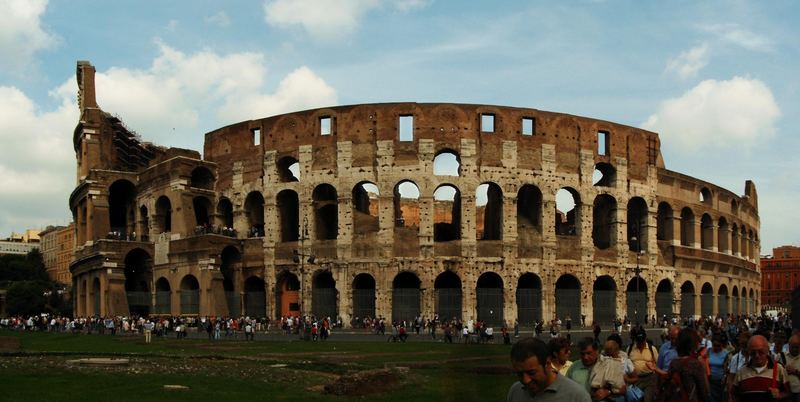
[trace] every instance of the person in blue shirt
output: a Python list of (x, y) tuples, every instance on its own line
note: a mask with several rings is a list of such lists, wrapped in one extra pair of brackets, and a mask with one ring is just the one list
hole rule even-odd
[(712, 402), (723, 402), (725, 399), (725, 361), (729, 353), (726, 347), (728, 342), (726, 334), (722, 332), (717, 332), (712, 337), (712, 347), (709, 353), (709, 365), (711, 373), (709, 380), (711, 399)]
[(678, 335), (681, 329), (677, 326), (673, 326), (669, 329), (668, 336), (669, 340), (663, 343), (659, 350), (659, 356), (656, 364), (654, 366), (652, 362), (648, 362), (648, 368), (663, 376), (667, 374), (672, 360), (678, 357), (676, 346)]

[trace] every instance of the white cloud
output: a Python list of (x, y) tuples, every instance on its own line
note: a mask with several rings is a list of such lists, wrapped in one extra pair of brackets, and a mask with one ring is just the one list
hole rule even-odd
[(658, 132), (671, 143), (690, 151), (698, 151), (704, 147), (709, 146), (724, 148), (741, 148), (751, 146), (770, 138), (775, 132), (775, 122), (782, 115), (770, 89), (761, 80), (739, 77), (727, 81), (705, 80), (679, 97), (664, 101), (658, 111), (652, 115), (642, 124), (643, 128)]
[(704, 43), (681, 53), (681, 54), (667, 62), (666, 71), (675, 73), (682, 80), (695, 77), (700, 70), (708, 64), (708, 54), (709, 46)]
[(111, 68), (96, 75), (97, 102), (103, 110), (120, 116), (127, 126), (141, 134), (144, 139), (163, 145), (187, 147), (200, 150), (203, 135), (197, 129), (212, 129), (241, 120), (264, 117), (272, 114), (337, 103), (335, 91), (307, 67), (300, 67), (282, 80), (273, 94), (264, 93), (263, 88), (268, 73), (263, 54), (246, 52), (221, 55), (208, 50), (187, 54), (162, 44), (161, 52), (148, 69)]
[(408, 12), (421, 9), (427, 7), (433, 0), (395, 0), (394, 3), (394, 7), (401, 12)]
[(313, 37), (318, 40), (333, 40), (345, 37), (357, 29), (361, 19), (367, 12), (380, 6), (380, 0), (268, 0), (264, 2), (265, 21), (271, 26), (285, 28), (299, 25)]
[(47, 0), (2, 0), (0, 4), (0, 13), (3, 17), (3, 21), (0, 25), (0, 68), (21, 72), (32, 60), (33, 56), (37, 51), (52, 47), (59, 41), (56, 37), (42, 29), (40, 20), (47, 6)]
[(222, 27), (228, 27), (231, 22), (229, 17), (223, 10), (213, 15), (206, 17), (205, 20), (208, 23)]
[(768, 52), (773, 50), (773, 44), (771, 40), (765, 36), (755, 33), (744, 28), (737, 24), (731, 23), (726, 24), (713, 24), (700, 27), (705, 31), (713, 34), (723, 41), (754, 51)]

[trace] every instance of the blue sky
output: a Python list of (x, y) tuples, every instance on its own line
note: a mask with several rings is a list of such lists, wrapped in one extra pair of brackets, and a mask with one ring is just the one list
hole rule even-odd
[(310, 107), (388, 101), (455, 102), (509, 105), (582, 115), (658, 131), (667, 168), (713, 182), (741, 195), (746, 178), (755, 181), (760, 197), (762, 254), (781, 244), (800, 244), (797, 204), (800, 194), (798, 145), (800, 68), (800, 3), (792, 1), (672, 2), (615, 1), (507, 2), (420, 0), (135, 1), (84, 1), (0, 0), (0, 11), (5, 18), (0, 35), (0, 235), (70, 221), (67, 198), (75, 183), (75, 164), (70, 141), (77, 118), (74, 75), (76, 60), (89, 60), (97, 67), (98, 101), (104, 110), (119, 115), (131, 129), (157, 144), (202, 150), (203, 133), (227, 124)]

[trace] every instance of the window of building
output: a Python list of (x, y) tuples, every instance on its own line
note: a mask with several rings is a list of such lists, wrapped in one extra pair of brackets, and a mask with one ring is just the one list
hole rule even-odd
[(530, 136), (534, 135), (535, 131), (535, 120), (532, 118), (522, 118), (522, 123), (521, 132), (523, 136)]
[(481, 114), (481, 132), (489, 133), (493, 133), (495, 130), (495, 114)]
[(323, 116), (325, 117), (320, 117), (320, 135), (324, 136), (331, 135), (332, 133), (331, 121), (331, 117), (327, 116)]
[(401, 115), (399, 118), (399, 141), (413, 141), (413, 137), (414, 121), (413, 115)]
[(260, 129), (256, 128), (251, 130), (253, 137), (253, 145), (256, 146), (260, 145), (261, 141), (261, 136)]
[(609, 137), (609, 133), (604, 131), (598, 131), (597, 136), (598, 149), (597, 151), (598, 155), (609, 155), (609, 143), (608, 141)]

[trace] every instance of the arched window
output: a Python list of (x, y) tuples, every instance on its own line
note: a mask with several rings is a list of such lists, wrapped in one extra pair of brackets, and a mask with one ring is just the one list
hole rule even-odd
[(458, 154), (454, 151), (447, 149), (436, 154), (433, 165), (434, 175), (439, 176), (460, 176), (460, 160)]
[(695, 220), (693, 211), (690, 208), (686, 207), (681, 210), (681, 222), (680, 226), (681, 230), (681, 246), (693, 247), (695, 240), (694, 232)]
[(674, 219), (672, 206), (665, 202), (659, 203), (657, 221), (657, 240), (670, 241), (674, 239), (673, 219)]
[(338, 236), (338, 198), (336, 189), (331, 184), (320, 184), (314, 190), (312, 195), (315, 217), (315, 231), (317, 240), (335, 240)]
[(441, 185), (434, 193), (434, 241), (439, 242), (457, 240), (461, 239), (461, 199), (459, 190), (454, 185)]
[(202, 189), (213, 190), (214, 180), (215, 180), (212, 172), (208, 168), (201, 166), (195, 168), (192, 172), (190, 182), (190, 187), (198, 188)]
[(608, 163), (603, 162), (596, 164), (593, 174), (593, 186), (611, 187), (615, 186), (616, 182), (616, 169), (612, 165)]
[(571, 188), (561, 188), (556, 195), (555, 227), (557, 235), (575, 236), (580, 235), (580, 196), (578, 192)]
[(606, 249), (616, 243), (616, 229), (615, 231), (616, 222), (617, 202), (612, 196), (605, 194), (601, 194), (595, 198), (593, 209), (593, 229), (592, 236), (595, 247), (602, 249)]
[(361, 182), (354, 187), (352, 192), (353, 216), (353, 230), (354, 234), (358, 234), (375, 233), (379, 231), (380, 196), (378, 188), (374, 183), (368, 182)]
[(647, 205), (644, 199), (640, 197), (634, 197), (629, 200), (627, 207), (627, 230), (629, 250), (637, 252), (648, 249), (648, 241), (649, 237), (647, 219), (648, 221), (648, 212)]
[(496, 183), (485, 183), (478, 186), (476, 193), (476, 234), (478, 240), (502, 240), (503, 230), (503, 196), (501, 188)]

